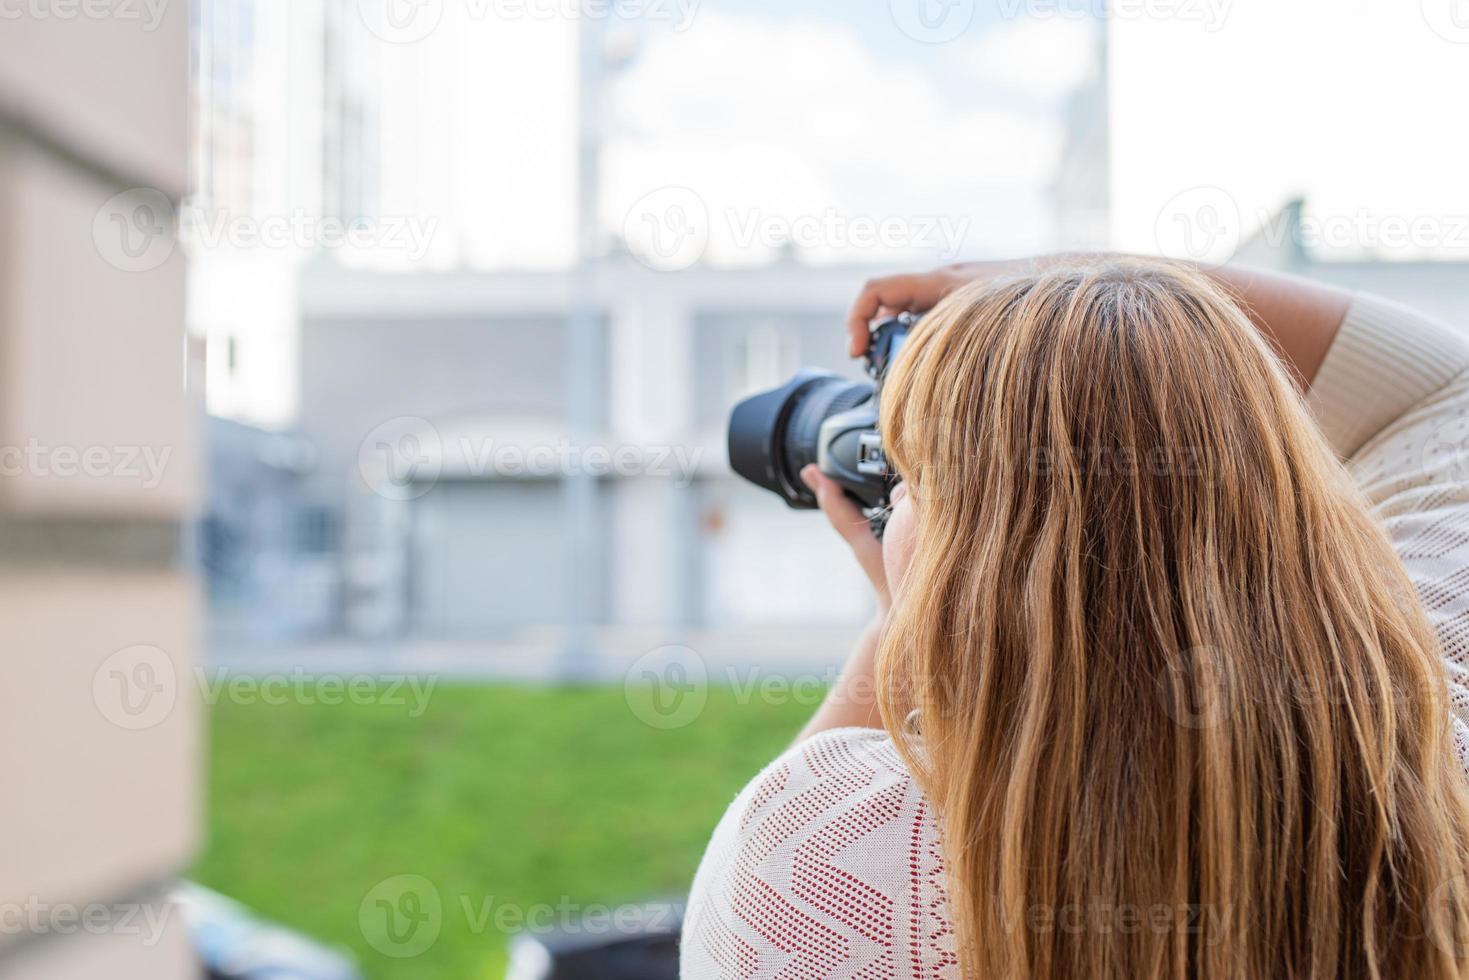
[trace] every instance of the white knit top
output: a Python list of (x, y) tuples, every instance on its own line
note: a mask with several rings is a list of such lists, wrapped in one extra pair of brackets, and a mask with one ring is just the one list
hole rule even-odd
[[(682, 937), (682, 980), (779, 977), (783, 980), (826, 980), (830, 978), (959, 978), (937, 829), (927, 804), (884, 731), (852, 728), (825, 732), (787, 750), (739, 793), (716, 829), (694, 881)], [(1372, 296), (1357, 297), (1317, 376), (1309, 401), (1318, 422), (1382, 520), (1444, 647), (1459, 756), (1469, 764), (1469, 418), (1469, 339), (1448, 327)]]

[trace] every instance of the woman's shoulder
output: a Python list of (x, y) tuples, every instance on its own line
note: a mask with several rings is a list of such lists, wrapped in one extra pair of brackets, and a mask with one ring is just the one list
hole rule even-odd
[(884, 730), (852, 727), (828, 730), (795, 743), (763, 770), (747, 788), (755, 790), (747, 802), (756, 810), (765, 807), (774, 796), (817, 790), (824, 796), (843, 795), (870, 796), (913, 786), (913, 779), (890, 735)]
[(921, 965), (925, 976), (944, 969), (954, 959), (937, 828), (930, 808), (890, 737), (882, 731), (856, 728), (831, 730), (794, 745), (762, 771), (738, 796), (716, 830), (694, 883), (684, 935), (684, 977), (716, 976), (727, 971), (767, 977), (794, 965), (808, 966), (820, 976), (851, 975), (869, 965), (901, 972)]
[(752, 832), (771, 842), (778, 838), (842, 837), (860, 829), (885, 835), (897, 833), (901, 823), (927, 830), (932, 822), (925, 799), (891, 737), (885, 731), (866, 728), (843, 728), (826, 731), (792, 745), (749, 783), (725, 816), (737, 819), (740, 833)]

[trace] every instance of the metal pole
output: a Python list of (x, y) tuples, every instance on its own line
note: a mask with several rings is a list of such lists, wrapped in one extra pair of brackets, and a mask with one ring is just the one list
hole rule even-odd
[[(567, 323), (565, 368), (567, 425), (573, 446), (584, 453), (600, 427), (603, 380), (603, 319), (597, 296), (599, 170), (603, 42), (602, 17), (582, 16), (578, 22), (579, 72), (578, 80), (576, 254), (571, 305)], [(604, 604), (606, 566), (597, 514), (597, 481), (581, 467), (562, 475), (565, 595), (564, 633), (555, 673), (558, 680), (572, 682), (592, 679), (598, 657), (593, 630)]]

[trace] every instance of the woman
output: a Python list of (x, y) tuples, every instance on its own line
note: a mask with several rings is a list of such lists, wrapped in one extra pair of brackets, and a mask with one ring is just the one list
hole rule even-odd
[(879, 615), (801, 740), (743, 790), (718, 827), (695, 881), (682, 950), (685, 980), (711, 977), (1249, 978), (1440, 978), (1469, 976), (1469, 807), (1461, 764), (1469, 731), (1450, 714), (1468, 702), (1461, 665), (1469, 648), (1469, 489), (1454, 450), (1469, 431), (1469, 342), (1445, 328), (1385, 302), (1273, 276), (1124, 259), (1055, 259), (1008, 266), (969, 266), (869, 283), (853, 312), (854, 354), (875, 314), (934, 307), (915, 329), (883, 392), (881, 430), (901, 484), (880, 545), (842, 492), (814, 470), (803, 475), (877, 588)]

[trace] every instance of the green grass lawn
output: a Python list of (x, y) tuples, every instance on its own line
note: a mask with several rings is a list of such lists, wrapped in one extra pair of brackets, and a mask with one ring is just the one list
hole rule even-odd
[[(371, 980), (501, 978), (508, 936), (495, 922), (514, 922), (517, 909), (606, 904), (676, 894), (686, 889), (709, 833), (735, 792), (789, 742), (812, 708), (801, 704), (740, 703), (732, 691), (714, 688), (701, 715), (685, 727), (664, 731), (647, 726), (629, 709), (622, 687), (568, 689), (440, 684), (417, 719), (404, 705), (220, 704), (211, 709), (208, 842), (193, 877), (272, 918), (354, 952)], [(367, 941), (358, 910), (373, 887), (396, 875), (417, 875), (429, 880), (442, 901), (441, 932), (429, 949), (410, 957), (385, 956)]]

